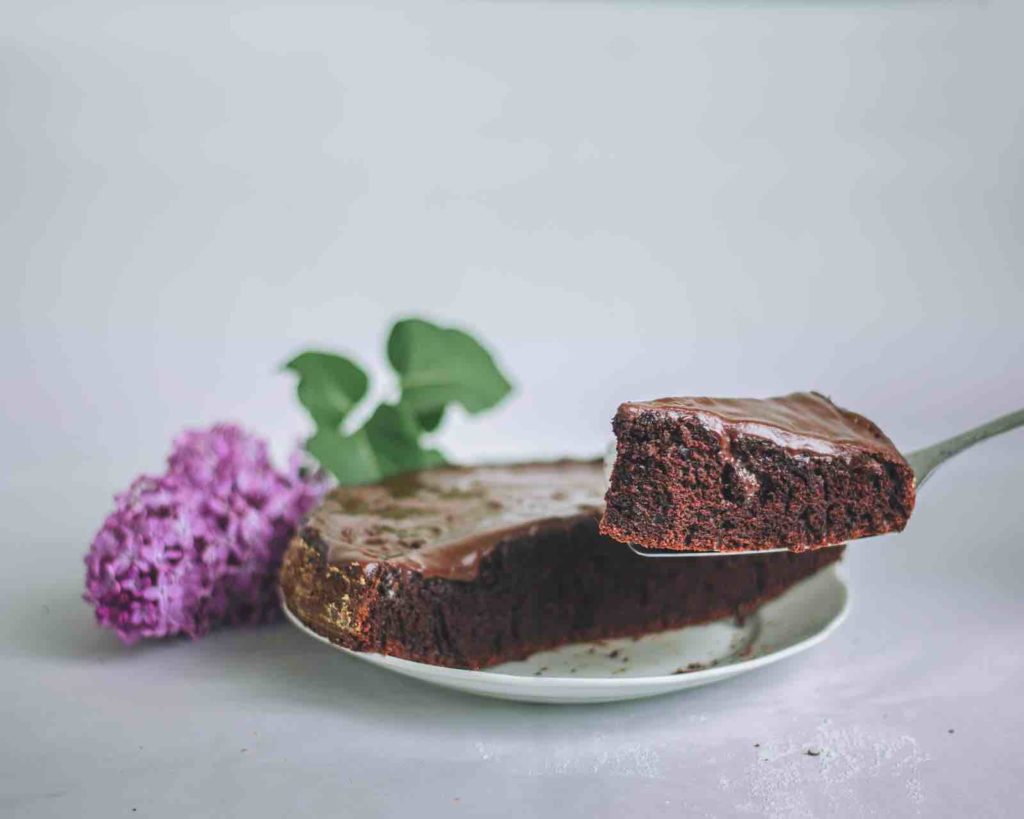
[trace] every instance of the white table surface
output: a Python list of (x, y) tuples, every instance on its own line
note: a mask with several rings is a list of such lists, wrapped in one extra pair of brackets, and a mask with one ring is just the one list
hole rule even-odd
[(596, 453), (618, 401), (669, 394), (766, 395), (815, 387), (878, 421), (901, 446), (921, 446), (1024, 404), (1023, 51), (1024, 4), (1014, 0), (915, 3), (467, 2), (382, 0), (318, 3), (10, 0), (0, 6), (0, 817), (137, 817), (730, 816), (1021, 816), (1024, 769), (1024, 432), (984, 445), (945, 467), (926, 488), (907, 533), (852, 547), (844, 569), (853, 593), (850, 618), (830, 640), (807, 654), (737, 680), (663, 699), (600, 707), (554, 708), (486, 701), (432, 689), (339, 655), (282, 626), (128, 649), (94, 627), (81, 595), (84, 551), (116, 492), (138, 472), (158, 470), (172, 437), (184, 426), (237, 418), (284, 449), (308, 428), (278, 363), (311, 343), (345, 350), (368, 362), (383, 395), (381, 337), (394, 316), (415, 313), (470, 327), (488, 339), (518, 387), (508, 404), (478, 421), (452, 415), (439, 444), (458, 459)]
[(1013, 816), (1019, 809), (1024, 762), (1024, 654), (1024, 564), (1019, 513), (1024, 445), (1021, 434), (950, 463), (927, 487), (908, 532), (851, 547), (844, 570), (852, 591), (851, 617), (829, 641), (804, 655), (726, 683), (642, 702), (597, 706), (529, 706), (457, 695), (377, 670), (306, 638), (287, 625), (214, 634), (205, 640), (125, 648), (92, 626), (88, 608), (76, 598), (82, 580), (74, 543), (49, 529), (23, 538), (0, 579), (0, 642), (4, 650), (0, 689), (4, 740), (0, 745), (0, 809), (12, 816), (304, 816), (482, 815), (489, 816), (627, 815), (888, 816)]

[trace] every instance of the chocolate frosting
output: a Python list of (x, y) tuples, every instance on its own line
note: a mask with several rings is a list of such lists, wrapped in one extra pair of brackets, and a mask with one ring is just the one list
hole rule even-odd
[(571, 526), (582, 518), (599, 518), (603, 508), (604, 476), (601, 461), (560, 461), (472, 467), (449, 467), (401, 475), (378, 484), (334, 489), (312, 514), (302, 532), (303, 540), (318, 550), (328, 565), (362, 564), (365, 572), (382, 563), (413, 570), (428, 576), (470, 581), (477, 576), (481, 559), (502, 541), (525, 534), (534, 534), (542, 527)]
[(833, 456), (851, 448), (864, 450), (903, 460), (895, 446), (874, 423), (860, 415), (837, 406), (826, 397), (816, 392), (797, 392), (785, 396), (763, 399), (726, 399), (695, 397), (677, 397), (621, 404), (619, 415), (630, 419), (649, 411), (665, 412), (679, 416), (699, 416), (705, 425), (723, 435), (726, 426), (737, 428), (744, 434), (764, 438), (783, 448)]

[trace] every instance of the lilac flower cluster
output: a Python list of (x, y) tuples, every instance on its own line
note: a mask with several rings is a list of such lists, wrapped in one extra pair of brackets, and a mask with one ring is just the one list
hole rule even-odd
[(166, 472), (158, 477), (140, 476), (127, 491), (115, 497), (115, 507), (94, 539), (85, 560), (87, 568), (85, 600), (94, 605), (98, 624), (115, 629), (123, 642), (131, 644), (142, 638), (187, 634), (195, 639), (217, 624), (264, 623), (279, 616), (275, 581), (285, 547), (298, 524), (318, 501), (326, 486), (322, 474), (302, 475), (299, 456), (294, 457), (287, 474), (274, 470), (265, 442), (233, 425), (221, 424), (206, 430), (187, 431), (175, 441)]

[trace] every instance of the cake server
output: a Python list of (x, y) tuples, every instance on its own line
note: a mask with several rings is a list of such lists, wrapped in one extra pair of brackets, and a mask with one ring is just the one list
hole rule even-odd
[[(920, 489), (939, 466), (959, 453), (987, 439), (1024, 425), (1024, 408), (1002, 416), (935, 444), (904, 455), (914, 474), (916, 489)], [(731, 556), (749, 554), (763, 554), (790, 551), (784, 548), (734, 551), (684, 551), (649, 549), (628, 543), (629, 548), (638, 555), (651, 558), (706, 557)], [(606, 473), (610, 475), (611, 466), (614, 460), (614, 444), (609, 450), (605, 460)]]

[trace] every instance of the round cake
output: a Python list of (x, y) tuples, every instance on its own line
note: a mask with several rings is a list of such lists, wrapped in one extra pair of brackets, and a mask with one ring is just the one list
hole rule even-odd
[(407, 474), (373, 485), (335, 488), (291, 541), (280, 573), (283, 599), (290, 611), (311, 629), (346, 648), (452, 667), (479, 668), (517, 659), (567, 643), (644, 634), (734, 616), (742, 618), (799, 581), (840, 559), (842, 547), (800, 554), (784, 553), (665, 561), (644, 558), (598, 532), (605, 482), (601, 461), (561, 461), (473, 467), (449, 467)]

